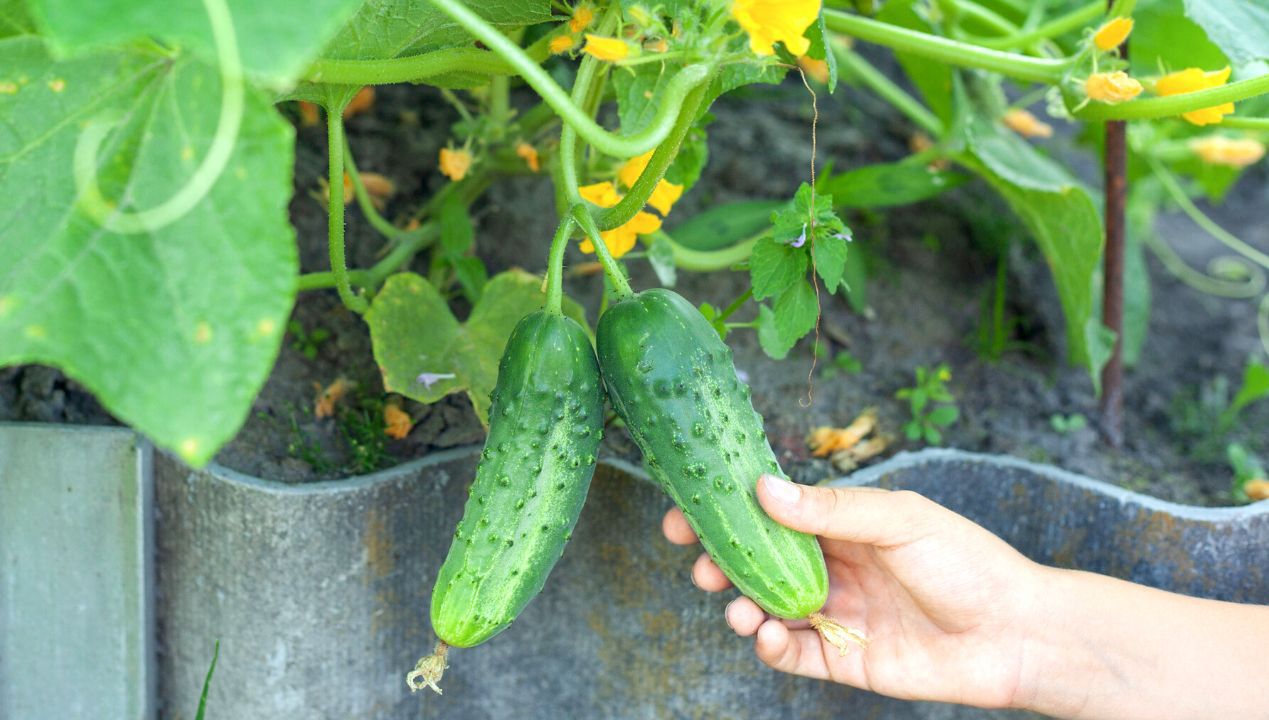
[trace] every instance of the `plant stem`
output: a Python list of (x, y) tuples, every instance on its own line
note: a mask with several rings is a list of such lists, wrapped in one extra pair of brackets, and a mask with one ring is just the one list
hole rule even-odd
[(1170, 196), (1194, 222), (1220, 242), (1249, 260), (1269, 270), (1269, 254), (1260, 251), (1230, 233), (1201, 211), (1191, 200), (1172, 174), (1155, 159), (1147, 158), (1152, 170)]
[[(582, 201), (579, 193), (578, 166), (578, 129), (572, 124), (565, 122), (561, 130), (559, 153), (560, 183), (568, 206)], [(599, 79), (599, 60), (587, 54), (582, 60), (579, 65), (569, 99), (569, 106), (576, 108), (581, 108), (583, 113)], [(609, 11), (601, 20), (598, 28), (601, 33), (611, 32), (619, 18), (617, 12)]]
[(832, 10), (823, 10), (823, 16), (830, 30), (907, 53), (958, 66), (975, 68), (999, 73), (1018, 80), (1056, 84), (1069, 66), (1069, 61), (1034, 58), (1012, 53), (1003, 52), (904, 28), (855, 15)]
[(329, 257), (336, 289), (343, 304), (355, 313), (362, 314), (370, 307), (365, 298), (353, 293), (349, 283), (345, 255), (343, 185), (344, 170), (343, 163), (344, 132), (341, 106), (328, 108), (327, 117), (328, 141), (328, 230)]
[(585, 205), (580, 202), (572, 206), (570, 214), (588, 237), (594, 246), (600, 262), (619, 299), (623, 299), (631, 296), (633, 292), (620, 266), (612, 256), (601, 235), (598, 226)]
[(1254, 130), (1269, 131), (1269, 118), (1225, 116), (1219, 124), (1221, 128)]
[(687, 93), (709, 79), (711, 69), (706, 65), (696, 64), (683, 67), (667, 84), (661, 103), (651, 122), (640, 132), (624, 136), (607, 131), (570, 100), (567, 93), (535, 62), (517, 45), (458, 0), (430, 0), (434, 5), (505, 60), (553, 109), (589, 143), (602, 152), (620, 158), (637, 156), (653, 148), (667, 136)]
[(1217, 87), (1189, 93), (1129, 101), (1115, 105), (1100, 103), (1090, 103), (1081, 110), (1073, 114), (1076, 119), (1088, 121), (1117, 119), (1128, 120), (1154, 119), (1179, 115), (1183, 113), (1226, 103), (1242, 101), (1269, 92), (1269, 73)]
[(547, 283), (547, 295), (545, 309), (549, 312), (557, 315), (562, 314), (562, 289), (563, 259), (576, 222), (571, 215), (566, 215), (561, 220), (551, 243), (548, 256)]
[(753, 293), (752, 286), (729, 304), (715, 319), (719, 321), (724, 321), (736, 312), (752, 297)]
[(949, 6), (952, 11), (960, 14), (966, 19), (976, 20), (980, 25), (990, 29), (996, 33), (1004, 35), (1014, 34), (1018, 32), (1018, 26), (996, 12), (971, 1), (963, 0), (942, 0), (942, 4)]
[(435, 76), (458, 72), (483, 75), (504, 76), (516, 74), (516, 68), (493, 52), (468, 47), (443, 49), (412, 56), (377, 60), (333, 59), (320, 59), (314, 62), (305, 73), (304, 80), (317, 83), (357, 85), (374, 85), (421, 81)]
[(345, 134), (343, 145), (345, 172), (352, 182), (356, 199), (363, 214), (372, 227), (388, 238), (395, 238), (401, 235), (403, 231), (392, 224), (382, 216), (374, 206), (356, 165), (348, 139)]
[(1095, 1), (1040, 25), (1030, 30), (999, 38), (984, 39), (976, 43), (981, 46), (994, 49), (1005, 50), (1030, 46), (1039, 41), (1057, 37), (1086, 26), (1106, 14), (1105, 4), (1100, 0)]
[(630, 221), (645, 205), (677, 155), (682, 144), (694, 125), (708, 88), (700, 87), (691, 93), (684, 101), (679, 116), (667, 139), (657, 147), (644, 170), (626, 195), (613, 207), (603, 211), (598, 218), (599, 228), (606, 230), (616, 228)]
[(862, 56), (852, 50), (835, 43), (831, 45), (839, 66), (905, 115), (917, 125), (936, 137), (941, 137), (944, 131), (942, 121), (917, 100), (878, 70)]
[(762, 234), (753, 237), (728, 247), (715, 250), (703, 251), (688, 248), (674, 241), (669, 235), (662, 231), (658, 231), (653, 235), (666, 241), (673, 252), (675, 265), (680, 269), (696, 272), (711, 272), (727, 269), (746, 260), (751, 256), (753, 248)]

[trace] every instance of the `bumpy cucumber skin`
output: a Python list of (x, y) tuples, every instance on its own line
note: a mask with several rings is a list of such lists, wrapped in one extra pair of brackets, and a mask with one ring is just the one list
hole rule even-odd
[(584, 329), (570, 318), (541, 311), (526, 316), (514, 329), (502, 357), (490, 412), (489, 432), (464, 512), (434, 586), (431, 605), (432, 627), (443, 642), (456, 647), (473, 647), (505, 629), (540, 590), (561, 554), (583, 506), (595, 466), (595, 454), (602, 435), (603, 393), (596, 357)]
[(730, 350), (696, 308), (674, 292), (655, 288), (611, 305), (600, 320), (597, 333), (598, 357), (610, 400), (640, 447), (650, 471), (683, 512), (709, 554), (737, 588), (771, 614), (783, 618), (803, 618), (820, 609), (827, 599), (827, 572), (821, 548), (815, 537), (789, 529), (772, 521), (756, 500), (756, 481), (762, 473), (783, 474), (766, 439), (761, 416), (753, 410), (749, 388), (737, 378)]

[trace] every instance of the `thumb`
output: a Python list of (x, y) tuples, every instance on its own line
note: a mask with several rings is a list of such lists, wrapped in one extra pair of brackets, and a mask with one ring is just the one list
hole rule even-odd
[(918, 494), (908, 491), (893, 492), (875, 488), (827, 488), (799, 485), (773, 475), (765, 474), (760, 477), (757, 487), (759, 502), (773, 520), (793, 529), (832, 539), (882, 546), (894, 546), (910, 541), (913, 527), (928, 526), (928, 515), (939, 507)]

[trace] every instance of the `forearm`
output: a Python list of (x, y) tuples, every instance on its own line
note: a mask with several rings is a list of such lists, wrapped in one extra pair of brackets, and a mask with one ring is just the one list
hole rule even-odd
[(1269, 718), (1269, 689), (1253, 675), (1243, 674), (1261, 666), (1269, 649), (1269, 607), (1196, 599), (1089, 573), (1045, 568), (1041, 575), (1049, 601), (1046, 616), (1035, 619), (1034, 637), (1027, 647), (1017, 705), (1065, 718)]

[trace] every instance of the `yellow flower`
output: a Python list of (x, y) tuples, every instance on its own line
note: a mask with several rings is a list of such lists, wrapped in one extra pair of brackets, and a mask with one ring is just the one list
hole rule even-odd
[(1087, 95), (1090, 99), (1114, 105), (1134, 98), (1144, 90), (1139, 82), (1122, 71), (1116, 71), (1108, 73), (1094, 73), (1086, 80), (1085, 87)]
[(829, 71), (826, 61), (822, 60), (818, 60), (805, 55), (798, 58), (798, 65), (804, 72), (808, 76), (813, 80), (821, 84), (827, 84), (829, 80)]
[[(1190, 68), (1162, 76), (1155, 84), (1155, 92), (1161, 96), (1166, 96), (1189, 93), (1221, 86), (1227, 82), (1232, 69), (1227, 66), (1220, 70), (1205, 72), (1198, 68)], [(1221, 122), (1223, 116), (1234, 112), (1234, 103), (1228, 102), (1222, 104), (1183, 113), (1182, 117), (1193, 124), (1201, 126)]]
[(586, 41), (583, 51), (601, 60), (614, 61), (625, 59), (630, 53), (630, 47), (623, 39), (599, 36), (589, 33), (585, 35)]
[(1191, 140), (1190, 147), (1205, 163), (1241, 168), (1254, 164), (1264, 157), (1266, 150), (1264, 144), (1252, 138), (1232, 139), (1217, 135)]
[(598, 183), (579, 187), (579, 193), (583, 199), (604, 208), (610, 208), (618, 204), (622, 197), (611, 182), (605, 181)]
[(540, 162), (538, 152), (531, 144), (524, 142), (519, 142), (516, 147), (516, 154), (524, 160), (532, 172), (538, 172), (540, 169)]
[(575, 46), (576, 42), (574, 38), (568, 35), (558, 35), (550, 40), (548, 47), (551, 54), (560, 54), (569, 51)]
[(650, 150), (644, 154), (631, 158), (625, 162), (618, 172), (618, 178), (621, 184), (627, 188), (631, 188), (642, 174), (650, 160), (654, 150)]
[(669, 214), (672, 207), (682, 195), (684, 189), (682, 185), (676, 184), (663, 179), (657, 184), (647, 202), (664, 216)]
[(802, 56), (809, 50), (810, 42), (802, 35), (817, 18), (820, 10), (820, 0), (733, 0), (730, 14), (749, 35), (751, 51), (765, 57), (774, 53), (774, 43), (783, 42), (787, 50), (795, 56)]
[[(601, 238), (614, 258), (620, 258), (630, 251), (636, 244), (637, 236), (654, 232), (661, 227), (661, 219), (650, 213), (640, 210), (630, 221), (612, 230), (600, 232)], [(582, 251), (588, 253), (595, 253), (595, 248), (590, 239), (586, 237), (579, 246)]]
[(1093, 41), (1096, 48), (1102, 51), (1109, 51), (1121, 45), (1132, 31), (1134, 22), (1131, 18), (1119, 17), (1109, 21), (1101, 26), (1094, 34)]
[(1053, 127), (1038, 119), (1031, 113), (1023, 109), (1011, 109), (1003, 115), (1002, 120), (1007, 127), (1024, 137), (1039, 138), (1047, 138), (1053, 136)]
[(594, 9), (588, 4), (583, 4), (578, 7), (569, 21), (569, 27), (572, 33), (578, 33), (587, 28), (594, 18)]
[(469, 170), (473, 160), (471, 154), (466, 150), (451, 150), (447, 148), (441, 148), (439, 159), (439, 168), (442, 173), (454, 181), (459, 181), (463, 179)]

